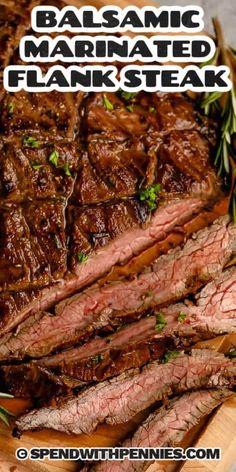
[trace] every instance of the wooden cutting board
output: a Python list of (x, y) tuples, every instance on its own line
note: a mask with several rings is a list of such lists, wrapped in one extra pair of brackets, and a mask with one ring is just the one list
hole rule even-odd
[[(236, 439), (235, 435), (236, 427), (236, 399), (228, 401), (223, 405), (209, 418), (204, 419), (198, 426), (192, 429), (186, 437), (183, 446), (185, 447), (191, 444), (195, 444), (198, 446), (218, 446), (222, 448), (222, 460), (217, 464), (214, 462), (211, 463), (187, 462), (182, 466), (178, 463), (165, 463), (165, 468), (166, 472), (176, 472), (181, 469), (184, 472), (202, 472), (206, 471), (225, 472), (230, 472), (230, 468), (236, 461)], [(17, 462), (15, 459), (15, 452), (18, 447), (51, 447), (55, 446), (66, 447), (84, 447), (115, 446), (130, 432), (135, 429), (142, 420), (144, 414), (140, 414), (132, 421), (127, 424), (114, 427), (104, 425), (100, 426), (94, 434), (90, 436), (83, 435), (77, 436), (70, 436), (52, 431), (46, 430), (39, 432), (27, 433), (19, 440), (12, 437), (10, 428), (0, 422), (0, 472), (6, 472), (1, 465), (2, 456), (8, 457), (11, 464), (8, 472), (18, 472)], [(34, 463), (27, 461), (24, 464), (30, 472), (74, 472), (78, 469), (76, 463), (69, 461), (57, 461)], [(216, 349), (222, 352), (226, 351), (232, 346), (236, 347), (236, 334), (231, 336), (223, 336), (207, 342), (199, 344), (199, 347), (206, 347)], [(23, 412), (30, 405), (23, 400), (6, 400), (1, 402), (2, 405), (8, 408), (17, 415)], [(108, 4), (118, 5), (122, 8), (131, 4), (126, 0), (88, 0), (86, 5), (92, 5), (98, 8)], [(141, 0), (136, 0), (131, 3), (140, 7), (147, 5), (153, 5), (158, 6), (157, 2)], [(86, 4), (83, 0), (65, 0), (66, 3), (80, 7)], [(148, 472), (158, 472), (158, 467), (154, 464), (148, 468)], [(11, 467), (13, 463), (16, 467)]]

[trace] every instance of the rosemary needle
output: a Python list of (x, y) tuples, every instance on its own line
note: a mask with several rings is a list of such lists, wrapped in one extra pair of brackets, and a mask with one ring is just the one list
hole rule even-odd
[[(16, 416), (7, 409), (1, 405), (0, 406), (0, 421), (3, 421), (8, 427), (9, 423), (9, 417), (12, 416)], [(0, 392), (0, 399), (10, 399), (14, 397), (12, 395)]]

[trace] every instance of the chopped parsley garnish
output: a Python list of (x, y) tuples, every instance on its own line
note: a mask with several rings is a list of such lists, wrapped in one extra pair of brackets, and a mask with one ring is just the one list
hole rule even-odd
[(49, 156), (49, 162), (51, 163), (56, 167), (58, 167), (59, 157), (59, 152), (56, 150), (54, 150)]
[(119, 91), (122, 98), (128, 101), (129, 101), (135, 98), (137, 94), (137, 92), (129, 92), (122, 90)]
[(62, 244), (60, 239), (58, 235), (56, 233), (54, 236), (54, 241), (57, 248), (60, 249), (62, 248)]
[(15, 107), (15, 104), (13, 103), (9, 103), (8, 106), (8, 115), (13, 115)]
[(162, 363), (166, 363), (173, 359), (177, 358), (180, 354), (180, 352), (178, 351), (167, 351), (164, 355), (162, 359)]
[(131, 113), (133, 112), (133, 106), (132, 105), (128, 105), (127, 107), (126, 105), (126, 109)]
[(157, 313), (156, 314), (156, 321), (155, 330), (158, 331), (158, 332), (163, 330), (167, 324), (167, 321), (166, 321), (164, 316), (163, 313), (159, 312)]
[(156, 184), (140, 191), (139, 197), (141, 201), (145, 201), (147, 204), (150, 211), (155, 210), (157, 206), (157, 202), (156, 202), (158, 194), (159, 193), (161, 189), (161, 185), (160, 184)]
[(39, 141), (37, 140), (31, 136), (25, 136), (23, 139), (23, 145), (34, 148), (38, 148), (40, 145)]
[(66, 163), (63, 165), (59, 165), (59, 153), (57, 150), (53, 150), (49, 157), (49, 162), (51, 162), (56, 168), (61, 169), (63, 170), (66, 176), (71, 176), (71, 172), (68, 163)]
[(156, 109), (154, 107), (150, 107), (149, 110), (150, 113), (155, 114), (156, 113)]
[(63, 165), (62, 169), (64, 170), (65, 174), (65, 175), (70, 176), (71, 176), (71, 174), (68, 163), (64, 164), (66, 165)]
[(106, 95), (103, 95), (103, 105), (106, 109), (111, 110), (115, 109), (114, 108), (114, 106), (112, 102), (108, 99)]
[(187, 316), (184, 312), (179, 312), (178, 319), (177, 317), (178, 321), (180, 321), (181, 322), (185, 320)]
[(88, 255), (84, 254), (83, 252), (79, 252), (78, 254), (77, 252), (77, 258), (79, 263), (83, 263), (87, 261), (88, 259)]
[(148, 298), (153, 296), (153, 292), (150, 290), (145, 293), (145, 297), (149, 297)]
[(94, 356), (91, 360), (93, 364), (97, 364), (101, 362), (103, 359), (103, 355), (101, 354), (97, 354), (99, 355)]
[(103, 359), (103, 355), (102, 354), (98, 354), (94, 356), (95, 357), (90, 358), (86, 364), (86, 367), (90, 368), (95, 365), (99, 364)]
[(37, 162), (32, 162), (31, 165), (32, 169), (36, 170), (36, 171), (41, 169), (43, 166), (44, 165)]

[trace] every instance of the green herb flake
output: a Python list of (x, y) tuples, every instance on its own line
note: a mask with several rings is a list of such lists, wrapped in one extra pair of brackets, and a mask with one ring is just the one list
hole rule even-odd
[(156, 318), (156, 321), (155, 330), (159, 332), (163, 330), (167, 324), (167, 322), (163, 314), (164, 313), (159, 312), (155, 314)]
[(114, 106), (112, 102), (108, 99), (106, 95), (103, 95), (103, 105), (106, 109), (111, 110), (115, 109), (114, 108)]
[(186, 319), (187, 315), (183, 312), (180, 312), (177, 319), (178, 319), (178, 321), (182, 322)]
[(31, 165), (32, 169), (36, 171), (41, 169), (43, 166), (43, 164), (41, 164), (38, 162), (32, 162)]
[(149, 112), (153, 114), (157, 113), (156, 112), (156, 109), (153, 107), (149, 107)]
[(87, 261), (88, 259), (88, 255), (84, 254), (83, 252), (79, 252), (78, 254), (77, 252), (77, 259), (79, 263), (83, 263)]
[(97, 354), (99, 355), (94, 356), (91, 360), (94, 365), (98, 364), (99, 363), (103, 360), (103, 355), (101, 354)]
[(56, 234), (54, 234), (53, 238), (56, 246), (58, 250), (59, 249), (63, 249), (61, 248), (63, 247), (60, 239), (58, 235)]
[(122, 90), (118, 91), (120, 92), (121, 97), (127, 101), (133, 100), (136, 97), (137, 93), (138, 92), (129, 92)]
[(166, 363), (173, 359), (177, 358), (180, 354), (180, 352), (178, 351), (167, 351), (164, 355), (162, 359), (162, 363)]
[(128, 105), (127, 107), (126, 105), (126, 109), (131, 113), (132, 113), (134, 109), (132, 105)]
[(49, 156), (49, 162), (53, 164), (56, 167), (58, 167), (59, 156), (59, 152), (56, 150), (54, 150)]
[(8, 106), (8, 115), (11, 116), (13, 115), (15, 108), (15, 104), (13, 103), (9, 103)]
[(31, 136), (25, 136), (23, 139), (23, 145), (26, 146), (34, 148), (39, 148), (40, 144), (38, 140), (37, 140)]
[(150, 211), (155, 210), (157, 206), (157, 197), (159, 193), (161, 190), (161, 186), (160, 184), (156, 184), (140, 191), (139, 197), (141, 201), (145, 201), (147, 204)]
[(64, 171), (66, 176), (70, 176), (72, 175), (70, 170), (69, 167), (68, 163), (66, 163), (66, 164), (62, 166), (63, 171)]

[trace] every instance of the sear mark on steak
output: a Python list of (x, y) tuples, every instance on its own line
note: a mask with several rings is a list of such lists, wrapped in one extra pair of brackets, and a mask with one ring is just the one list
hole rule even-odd
[(11, 384), (8, 392), (16, 392), (16, 397), (23, 398), (34, 399), (34, 404), (40, 405), (42, 401), (44, 405), (46, 400), (55, 396), (69, 394), (74, 387), (82, 387), (84, 383), (77, 381), (77, 384), (73, 384), (72, 379), (67, 379), (66, 376), (57, 376), (45, 368), (36, 365), (32, 366), (25, 364), (6, 366), (4, 366), (1, 371), (2, 375), (0, 383), (1, 388), (6, 388), (6, 385)]
[(65, 208), (65, 202), (58, 200), (49, 202), (45, 201), (34, 203), (30, 203), (23, 207), (13, 207), (9, 210), (4, 210), (0, 211), (0, 223), (1, 227), (0, 242), (0, 291), (8, 289), (13, 290), (24, 289), (28, 287), (41, 286), (54, 281), (63, 277), (67, 268), (67, 255), (64, 212)]
[[(29, 131), (29, 133), (24, 135), (1, 141), (0, 174), (0, 206), (9, 206), (10, 203), (19, 204), (29, 200), (33, 201), (38, 200), (47, 200), (50, 198), (63, 197), (67, 198), (72, 194), (74, 179), (72, 176), (78, 170), (79, 154), (79, 145), (60, 140), (52, 144), (47, 135)], [(50, 157), (54, 151), (58, 154), (58, 163), (57, 167), (50, 162)], [(35, 139), (35, 147), (30, 147), (30, 145), (24, 144), (24, 138), (26, 140), (30, 138)], [(70, 175), (65, 175), (65, 169), (68, 167)]]
[[(176, 227), (189, 220), (203, 208), (205, 207), (205, 203), (198, 199), (186, 199), (159, 208), (150, 220), (142, 227), (135, 227), (128, 230), (123, 233), (104, 248), (99, 248), (92, 253), (86, 262), (80, 263), (78, 262), (73, 276), (68, 276), (58, 283), (42, 289), (37, 292), (33, 291), (25, 293), (11, 294), (7, 294), (0, 297), (0, 305), (2, 309), (1, 316), (1, 329), (2, 333), (8, 331), (16, 326), (30, 314), (49, 308), (59, 301), (69, 296), (108, 273), (116, 264), (124, 264), (131, 259), (153, 245), (158, 241), (163, 239)], [(52, 237), (56, 249), (53, 233)], [(12, 239), (14, 236), (11, 231)]]
[[(125, 448), (141, 448), (176, 447), (184, 438), (187, 432), (194, 426), (198, 424), (203, 417), (209, 414), (217, 407), (232, 396), (232, 391), (225, 389), (200, 390), (196, 392), (187, 393), (182, 396), (172, 399), (167, 406), (162, 407), (150, 415), (139, 427), (131, 439), (127, 439), (121, 446)], [(125, 459), (124, 461), (106, 461), (93, 465), (88, 469), (92, 472), (140, 472), (146, 470), (154, 460), (148, 461), (139, 460), (135, 461)]]
[(210, 146), (208, 141), (197, 130), (187, 130), (181, 131), (177, 130), (171, 132), (166, 138), (158, 153), (158, 171), (159, 180), (162, 186), (163, 191), (169, 194), (179, 194), (183, 193), (198, 194), (207, 194), (211, 195), (215, 193), (219, 190), (219, 182), (214, 173), (209, 162)]
[(80, 208), (68, 208), (69, 216), (71, 222), (70, 247), (71, 267), (73, 271), (76, 271), (78, 266), (78, 254), (82, 252), (86, 254), (91, 253), (95, 250), (106, 245), (117, 237), (128, 231), (144, 224), (149, 218), (150, 214), (145, 203), (133, 199), (114, 203), (110, 203), (100, 206)]
[(55, 309), (55, 317), (47, 313), (36, 319), (32, 316), (23, 328), (18, 328), (17, 333), (4, 337), (0, 345), (0, 359), (5, 360), (10, 358), (21, 359), (27, 356), (34, 357), (41, 357), (63, 346), (68, 346), (106, 327), (119, 325), (129, 320), (136, 319), (149, 309), (159, 307), (180, 299), (197, 290), (200, 286), (218, 276), (226, 263), (235, 251), (236, 240), (235, 236), (236, 226), (229, 223), (228, 217), (222, 217), (211, 226), (200, 231), (181, 248), (177, 248), (162, 256), (145, 271), (132, 280), (107, 284), (103, 287), (95, 286), (82, 293), (60, 303)]
[[(236, 269), (233, 268), (222, 274), (212, 282), (203, 288), (197, 296), (197, 302), (196, 306), (180, 303), (169, 307), (128, 325), (105, 337), (96, 337), (80, 346), (69, 349), (49, 357), (16, 366), (1, 366), (0, 371), (2, 382), (2, 388), (7, 389), (16, 396), (40, 398), (48, 398), (51, 394), (62, 390), (61, 383), (68, 387), (68, 378), (73, 379), (73, 386), (96, 381), (101, 381), (120, 374), (126, 370), (144, 365), (151, 361), (162, 357), (166, 351), (184, 348), (203, 339), (209, 339), (220, 334), (232, 333), (236, 331)], [(50, 385), (54, 385), (54, 389), (48, 388), (47, 383), (51, 372)], [(37, 387), (41, 378), (41, 389)]]
[[(55, 91), (44, 93), (31, 93), (24, 91), (20, 91), (16, 93), (7, 93), (1, 103), (0, 108), (1, 112), (0, 123), (0, 128), (5, 135), (13, 135), (16, 131), (25, 134), (27, 130), (41, 131), (50, 133), (50, 138), (57, 140), (58, 135), (62, 138), (74, 139), (79, 132), (80, 118), (79, 112), (81, 103), (84, 96), (83, 92), (73, 93), (63, 93)], [(13, 113), (10, 112), (13, 108)]]
[(138, 413), (167, 396), (193, 389), (198, 389), (202, 387), (230, 386), (233, 380), (235, 383), (236, 366), (235, 361), (226, 358), (223, 354), (208, 350), (194, 350), (191, 355), (181, 355), (165, 364), (152, 363), (139, 370), (128, 371), (120, 376), (111, 380), (107, 380), (87, 389), (76, 398), (70, 397), (66, 398), (57, 405), (30, 411), (17, 420), (16, 426), (19, 433), (28, 430), (33, 430), (41, 428), (50, 428), (70, 434), (90, 433), (95, 430), (98, 424), (105, 422), (111, 424), (118, 424), (126, 422)]
[(138, 193), (140, 187), (145, 184), (146, 176), (150, 158), (146, 152), (144, 144), (139, 139), (128, 139), (124, 141), (117, 141), (92, 135), (88, 138), (87, 151), (83, 158), (83, 165), (74, 192), (74, 199), (83, 204), (87, 204), (96, 203), (100, 201), (131, 196)]
[[(211, 143), (215, 143), (215, 124), (208, 119), (201, 118), (194, 108), (194, 103), (187, 99), (183, 94), (175, 93), (160, 93), (146, 94), (141, 92), (137, 95), (132, 103), (132, 114), (127, 109), (127, 101), (118, 94), (111, 93), (107, 94), (109, 100), (113, 105), (113, 110), (109, 110), (104, 107), (102, 93), (91, 94), (84, 104), (84, 112), (85, 120), (83, 120), (85, 131), (88, 130), (88, 134), (99, 134), (113, 137), (115, 132), (116, 139), (121, 140), (128, 136), (142, 136), (148, 133), (158, 132), (163, 135), (167, 134), (173, 130), (186, 130), (197, 129), (204, 135), (210, 138)], [(150, 108), (155, 109), (155, 113), (150, 112)]]

